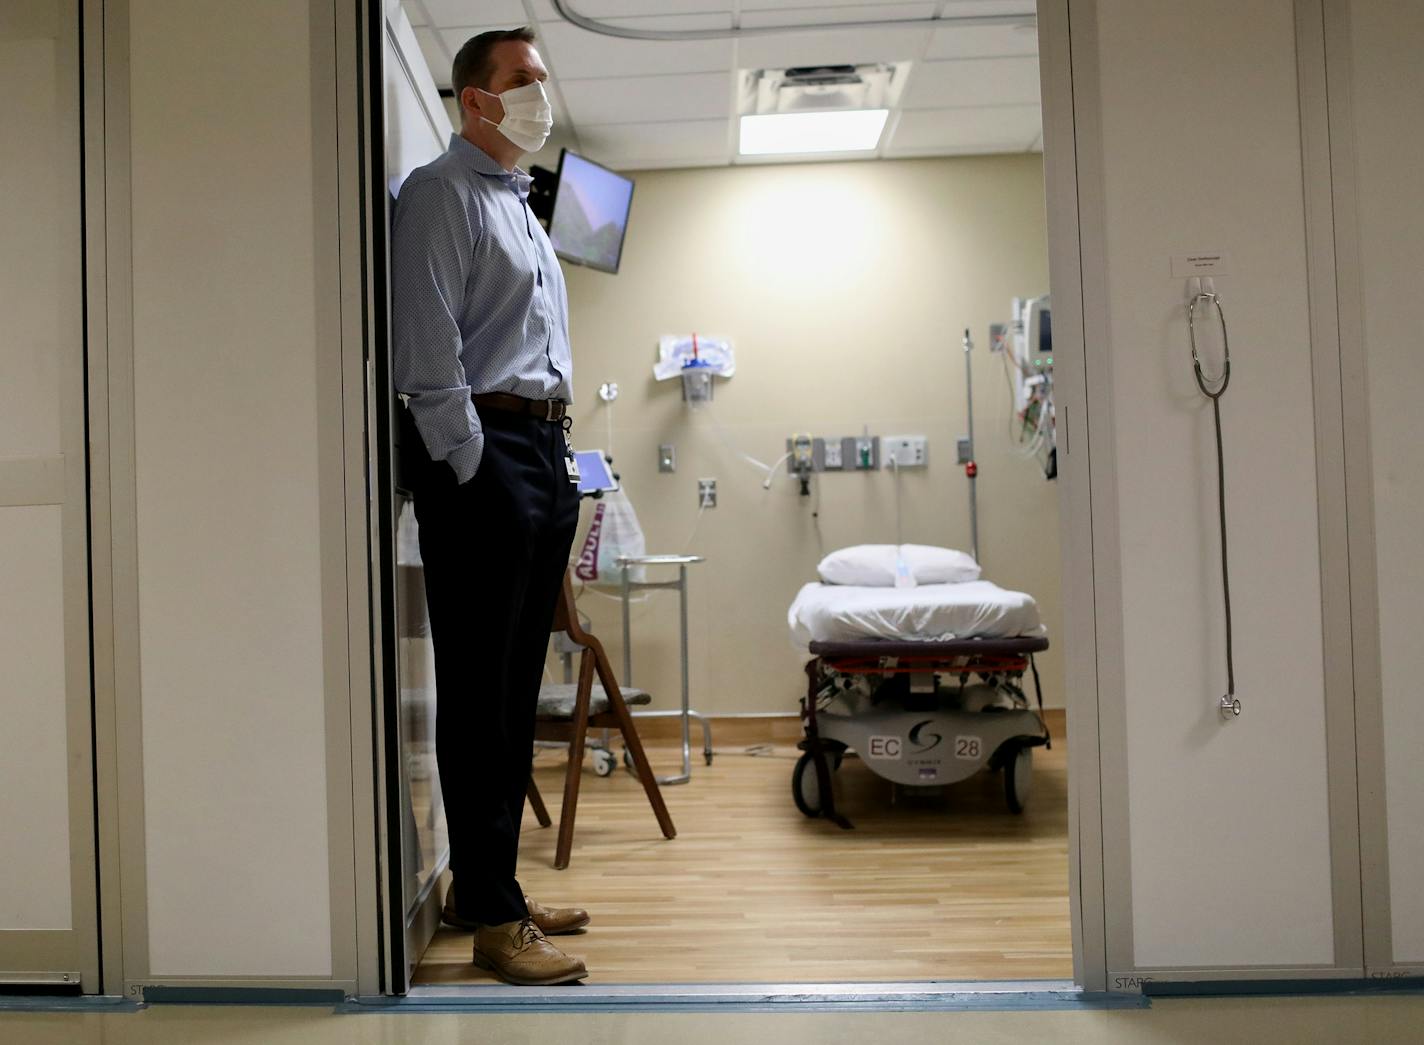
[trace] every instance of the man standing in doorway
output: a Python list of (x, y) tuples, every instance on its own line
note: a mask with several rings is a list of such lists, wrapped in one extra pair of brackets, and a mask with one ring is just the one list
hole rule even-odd
[(392, 243), (394, 378), (407, 409), (402, 411), (404, 463), (415, 500), (436, 666), (438, 766), (449, 831), (452, 870), (459, 889), (446, 894), (445, 921), (475, 931), (473, 961), (511, 983), (543, 986), (586, 977), (584, 962), (553, 947), (545, 935), (578, 929), (589, 921), (582, 909), (545, 909), (525, 896), (515, 877), (519, 835), (531, 768), (535, 711), (556, 601), (560, 595), (578, 514), (577, 474), (567, 436), (572, 371), (565, 285), (552, 245), (526, 203), (531, 181), (516, 161), (543, 146), (553, 123), (543, 85), (548, 76), (529, 29), (484, 33), (466, 42), (454, 61), (452, 78), (462, 124), (443, 155), (407, 177), (396, 204)]

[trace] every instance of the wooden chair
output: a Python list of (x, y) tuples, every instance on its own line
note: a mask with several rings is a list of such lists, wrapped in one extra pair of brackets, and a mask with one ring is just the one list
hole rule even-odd
[[(628, 703), (615, 678), (602, 643), (579, 625), (570, 579), (566, 573), (551, 631), (564, 632), (582, 649), (576, 686), (545, 685), (541, 690), (539, 711), (536, 720), (536, 739), (569, 743), (569, 754), (554, 865), (557, 870), (567, 868), (570, 858), (586, 737), (589, 729), (618, 729), (665, 839), (674, 839), (676, 832), (628, 709)], [(549, 824), (539, 793), (531, 778), (529, 801), (542, 827)], [(603, 692), (595, 697), (593, 686), (595, 674)]]

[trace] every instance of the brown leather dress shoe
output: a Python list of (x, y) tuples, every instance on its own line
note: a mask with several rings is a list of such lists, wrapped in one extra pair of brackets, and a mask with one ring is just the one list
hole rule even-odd
[(444, 923), (458, 929), (473, 931), (479, 927), (477, 923), (459, 915), (456, 909), (454, 887), (453, 882), (446, 891), (441, 914), (441, 918)]
[(521, 920), (476, 929), (472, 959), (476, 966), (490, 970), (507, 983), (523, 986), (544, 986), (576, 982), (588, 976), (583, 959), (565, 954), (549, 943), (531, 917)]
[[(586, 926), (590, 920), (589, 914), (582, 908), (547, 908), (525, 895), (525, 900), (530, 916), (545, 935), (557, 935), (571, 933)], [(471, 932), (479, 928), (479, 924), (460, 915), (455, 907), (453, 882), (446, 892), (441, 916), (444, 924)]]
[(525, 900), (530, 916), (541, 931), (548, 935), (557, 935), (575, 932), (589, 924), (590, 916), (586, 910), (574, 907), (556, 908), (547, 908), (525, 894)]

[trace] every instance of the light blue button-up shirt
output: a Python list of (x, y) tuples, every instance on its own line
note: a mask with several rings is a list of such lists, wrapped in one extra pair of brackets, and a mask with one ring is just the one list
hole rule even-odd
[(566, 286), (550, 240), (526, 204), (531, 178), (521, 170), (509, 171), (463, 137), (452, 134), (449, 149), (436, 160), (413, 171), (402, 185), (396, 205), (392, 241), (392, 312), (394, 381), (397, 391), (405, 395), (430, 457), (448, 461), (462, 484), (476, 474), (483, 451), (483, 429), (470, 395), (504, 391), (527, 398), (573, 400)]

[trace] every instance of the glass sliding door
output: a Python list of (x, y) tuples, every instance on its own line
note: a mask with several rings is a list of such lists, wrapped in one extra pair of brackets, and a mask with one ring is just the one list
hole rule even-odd
[(33, 984), (93, 992), (99, 990), (89, 634), (84, 313), (79, 4), (72, 0), (35, 0), (0, 5), (0, 152), (5, 179), (0, 204), (0, 529), (0, 854), (0, 984)]
[(386, 892), (389, 911), (391, 991), (402, 993), (439, 923), (440, 877), (448, 865), (448, 845), (435, 754), (435, 697), (434, 664), (415, 517), (409, 493), (401, 477), (399, 405), (393, 394), (389, 354), (387, 234), (395, 199), (408, 172), (444, 152), (452, 128), (420, 53), (418, 43), (399, 4), (387, 2), (372, 14), (379, 19), (379, 52), (380, 118), (376, 142), (382, 162), (383, 183), (374, 187), (384, 201), (375, 201), (381, 227), (373, 239), (376, 310), (373, 380), (375, 485), (381, 523), (376, 547), (383, 603), (381, 617), (386, 777)]

